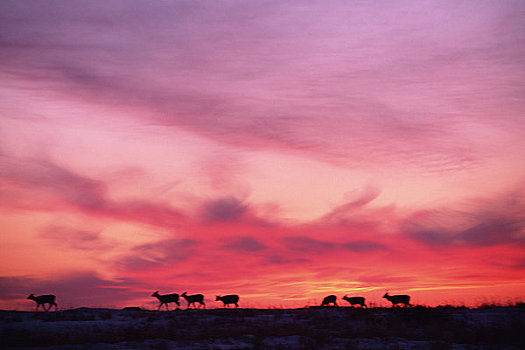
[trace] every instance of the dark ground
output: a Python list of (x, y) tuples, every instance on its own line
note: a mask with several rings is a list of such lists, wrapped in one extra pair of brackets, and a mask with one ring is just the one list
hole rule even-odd
[(227, 309), (158, 311), (138, 310), (91, 309), (85, 308), (53, 312), (0, 311), (0, 336), (2, 347), (9, 349), (206, 349), (525, 349), (525, 309), (522, 304), (514, 307), (498, 307), (475, 309), (446, 307), (430, 308), (420, 307), (392, 309), (382, 308), (361, 309), (346, 307), (335, 307), (300, 309)]

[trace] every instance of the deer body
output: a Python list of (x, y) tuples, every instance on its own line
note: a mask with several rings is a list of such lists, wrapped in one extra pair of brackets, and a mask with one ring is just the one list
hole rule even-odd
[(334, 295), (328, 295), (330, 296), (326, 296), (323, 300), (321, 306), (327, 306), (331, 304), (333, 304), (333, 306), (337, 306), (336, 299), (337, 297)]
[(237, 295), (226, 295), (224, 296), (216, 296), (216, 301), (222, 301), (224, 305), (222, 306), (225, 307), (227, 306), (225, 305), (234, 304), (235, 304), (235, 307), (238, 307), (239, 296)]
[(361, 307), (366, 307), (365, 300), (365, 298), (363, 297), (348, 297), (345, 295), (342, 299), (347, 301), (348, 302), (354, 307), (354, 305), (361, 305)]
[(168, 304), (173, 302), (177, 304), (177, 308), (181, 307), (180, 306), (179, 300), (179, 296), (177, 293), (162, 295), (160, 295), (157, 290), (156, 292), (152, 294), (152, 296), (157, 298), (160, 302), (158, 309), (159, 311), (163, 304), (165, 305), (167, 310), (169, 310)]
[[(34, 294), (32, 294), (27, 297), (27, 299), (35, 300), (36, 304), (37, 302), (35, 311), (37, 311), (41, 304), (44, 311), (49, 311), (54, 304), (56, 311), (57, 309), (57, 305), (55, 301), (57, 296), (53, 295), (46, 295), (34, 296)], [(48, 304), (49, 305), (47, 309), (46, 309), (44, 304)]]
[(199, 307), (202, 306), (205, 308), (204, 297), (202, 294), (188, 295), (187, 294), (185, 291), (181, 296), (187, 300), (188, 304), (188, 309), (193, 303), (194, 308), (196, 308), (195, 302), (200, 304)]
[(387, 292), (383, 297), (391, 302), (393, 307), (398, 304), (404, 304), (406, 308), (406, 306), (411, 306), (409, 300), (410, 302), (410, 296), (406, 295), (394, 295), (390, 296)]

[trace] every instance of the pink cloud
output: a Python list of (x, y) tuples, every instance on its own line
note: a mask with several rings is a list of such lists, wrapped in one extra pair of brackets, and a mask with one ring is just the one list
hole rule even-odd
[[(50, 211), (60, 209), (78, 210), (85, 213), (90, 213), (118, 220), (128, 220), (166, 227), (173, 227), (179, 225), (185, 216), (176, 209), (169, 206), (140, 200), (120, 202), (115, 202), (108, 198), (106, 185), (101, 181), (93, 180), (74, 173), (49, 161), (21, 159), (6, 156), (2, 156), (1, 161), (4, 170), (0, 173), (0, 180), (11, 186), (5, 188), (12, 193), (14, 188), (22, 198), (30, 195), (38, 198), (34, 201), (26, 201), (23, 205), (26, 209)], [(42, 195), (49, 199), (41, 202), (37, 199)], [(8, 207), (11, 203), (3, 203)], [(15, 202), (20, 199), (14, 198)]]
[[(279, 281), (283, 272), (296, 276), (283, 283), (299, 284), (290, 293), (313, 297), (307, 283), (315, 285), (321, 281), (341, 289), (346, 280), (350, 287), (411, 289), (439, 287), (443, 285), (465, 285), (497, 281), (494, 271), (504, 269), (506, 281), (521, 281), (516, 274), (522, 264), (522, 209), (520, 192), (484, 200), (478, 200), (476, 206), (452, 208), (416, 213), (406, 218), (398, 215), (392, 209), (369, 206), (381, 192), (373, 187), (365, 188), (361, 194), (310, 223), (287, 223), (275, 217), (260, 217), (257, 205), (231, 197), (202, 201), (200, 215), (191, 216), (168, 205), (146, 202), (116, 202), (108, 198), (105, 184), (73, 173), (50, 162), (33, 163), (4, 157), (3, 182), (47, 193), (63, 202), (61, 206), (43, 207), (38, 203), (23, 210), (53, 210), (78, 211), (92, 218), (111, 218), (117, 221), (146, 223), (170, 230), (166, 238), (136, 245), (110, 262), (115, 272), (126, 281), (136, 281), (121, 284), (123, 300), (132, 300), (137, 294), (126, 294), (137, 282), (144, 289), (202, 289), (207, 294), (215, 293), (214, 288), (236, 288), (245, 284), (248, 277), (251, 282), (250, 290), (264, 287), (265, 281)], [(40, 238), (57, 242), (71, 249), (81, 249), (82, 245), (105, 245), (98, 234), (78, 227), (56, 227), (49, 227), (40, 233)], [(469, 273), (473, 265), (486, 270), (485, 276), (469, 278), (460, 284), (458, 275)], [(437, 261), (441, 267), (428, 281), (428, 273), (435, 268)], [(269, 298), (286, 293), (280, 286)], [(175, 283), (165, 282), (170, 275), (177, 278)], [(39, 284), (28, 279), (27, 287)], [(385, 231), (385, 221), (391, 227)], [(448, 257), (444, 263), (442, 253)]]
[[(507, 97), (519, 95), (518, 66), (519, 49), (511, 43), (522, 38), (516, 9), (521, 4), (512, 2), (504, 6), (475, 6), (476, 15), (466, 22), (462, 11), (473, 11), (472, 6), (467, 4), (455, 10), (434, 2), (425, 6), (376, 4), (356, 7), (342, 2), (332, 8), (313, 4), (300, 8), (291, 1), (262, 7), (258, 5), (183, 5), (161, 6), (142, 2), (131, 8), (106, 3), (102, 17), (100, 5), (64, 6), (58, 11), (42, 6), (38, 12), (26, 6), (10, 4), (4, 19), (4, 66), (14, 74), (30, 72), (52, 90), (109, 105), (142, 107), (155, 112), (144, 117), (144, 122), (184, 128), (218, 141), (246, 148), (261, 148), (300, 153), (339, 164), (356, 163), (393, 162), (428, 172), (454, 171), (480, 167), (489, 151), (464, 136), (464, 129), (481, 124), (510, 132), (522, 128), (520, 106)], [(446, 18), (447, 30), (435, 31), (429, 23), (438, 24), (438, 18)], [(490, 117), (476, 109), (480, 102)], [(138, 26), (142, 28), (141, 34), (129, 30)], [(186, 21), (173, 21), (184, 13)], [(318, 19), (312, 23), (304, 19), (313, 16)], [(461, 44), (454, 39), (464, 34)], [(458, 147), (461, 140), (471, 142)], [(148, 17), (135, 15), (147, 13)]]
[[(250, 276), (251, 286), (262, 286), (276, 274), (282, 274), (285, 267), (286, 274), (296, 275), (289, 283), (300, 283), (304, 285), (293, 292), (299, 294), (304, 293), (305, 299), (315, 291), (314, 285), (320, 281), (338, 280), (357, 283), (353, 287), (402, 289), (439, 288), (444, 285), (457, 286), (466, 286), (498, 280), (494, 273), (503, 266), (491, 260), (503, 254), (504, 248), (491, 251), (476, 241), (469, 241), (446, 252), (447, 258), (443, 260), (443, 252), (428, 244), (422, 245), (408, 236), (349, 231), (344, 224), (323, 226), (319, 224), (290, 226), (276, 225), (264, 227), (258, 226), (251, 228), (251, 224), (239, 219), (220, 226), (213, 226), (217, 231), (213, 230), (206, 224), (196, 231), (192, 237), (198, 237), (199, 245), (183, 258), (156, 271), (159, 281), (172, 274), (173, 269), (188, 272), (184, 275), (177, 274), (177, 285), (185, 285), (194, 289), (203, 288), (206, 293), (213, 293), (213, 286), (236, 285), (241, 287), (246, 277)], [(517, 255), (507, 255), (507, 281), (520, 280), (512, 271), (521, 263)], [(478, 278), (459, 277), (459, 273), (465, 274), (472, 270), (473, 264), (478, 269), (485, 269), (486, 273)], [(402, 218), (390, 223), (401, 225), (406, 221)], [(202, 284), (202, 273), (205, 273), (208, 286)], [(154, 245), (164, 251), (164, 243), (160, 242)], [(320, 237), (330, 237), (340, 237), (336, 241)], [(220, 265), (213, 265), (213, 261), (221, 261)], [(169, 251), (185, 252), (174, 248)], [(133, 276), (134, 270), (125, 272)], [(284, 286), (288, 283), (279, 278)], [(436, 261), (441, 267), (436, 270)], [(326, 236), (326, 230), (333, 232)], [(313, 283), (308, 290), (308, 282)], [(161, 259), (164, 263), (170, 259)], [(494, 238), (499, 235), (494, 231)], [(245, 233), (239, 237), (239, 232)]]
[(248, 236), (244, 236), (242, 237), (238, 237), (230, 240), (223, 246), (227, 249), (236, 252), (242, 251), (249, 252), (254, 252), (264, 250), (268, 247), (261, 243), (256, 239), (252, 237)]

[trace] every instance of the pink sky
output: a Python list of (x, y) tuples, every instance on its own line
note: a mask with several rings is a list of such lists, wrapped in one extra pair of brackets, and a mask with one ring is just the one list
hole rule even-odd
[(220, 1), (201, 2), (99, 1), (4, 1), (0, 3), (0, 308), (34, 308), (26, 295), (55, 293), (60, 307), (136, 305), (155, 308), (152, 292), (204, 293), (209, 307), (219, 306), (214, 295), (239, 293), (243, 307), (299, 307), (319, 303), (324, 295), (361, 295), (374, 305), (389, 305), (382, 297), (385, 292), (410, 294), (416, 304), (428, 305), (518, 301), (525, 298), (525, 121), (524, 26), (525, 4), (521, 1)]

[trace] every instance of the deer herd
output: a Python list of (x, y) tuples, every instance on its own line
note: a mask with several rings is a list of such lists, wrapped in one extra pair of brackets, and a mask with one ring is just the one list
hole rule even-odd
[[(160, 303), (158, 307), (159, 311), (164, 304), (166, 306), (166, 310), (169, 310), (168, 303), (175, 303), (178, 310), (181, 306), (179, 301), (182, 296), (186, 301), (188, 310), (193, 304), (193, 308), (206, 308), (203, 294), (187, 295), (187, 291), (180, 295), (176, 293), (160, 295), (158, 290), (152, 294), (152, 297), (156, 297)], [(49, 311), (54, 306), (56, 311), (58, 308), (56, 301), (56, 296), (51, 294), (47, 295), (34, 296), (33, 293), (26, 298), (36, 302), (36, 312), (41, 305), (44, 311)], [(383, 297), (392, 303), (392, 308), (402, 304), (405, 307), (413, 306), (410, 303), (410, 295), (390, 295), (386, 292)], [(237, 308), (239, 307), (238, 303), (240, 298), (237, 294), (231, 294), (233, 295), (216, 296), (216, 301), (222, 301), (224, 308), (228, 307), (233, 304)], [(354, 308), (357, 304), (362, 308), (367, 307), (364, 297), (357, 296), (355, 297), (348, 297), (346, 294), (342, 299), (348, 302)], [(327, 306), (338, 306), (336, 295), (329, 295), (324, 298), (321, 304), (322, 307)], [(45, 306), (47, 304), (47, 309)]]
[[(394, 295), (390, 296), (387, 292), (383, 297), (392, 303), (392, 307), (395, 307), (402, 303), (406, 307), (412, 306), (409, 301), (411, 296), (405, 295)], [(353, 307), (356, 305), (360, 305), (361, 308), (367, 307), (364, 297), (349, 297), (345, 295), (342, 299), (346, 301)], [(320, 306), (328, 306), (332, 305), (334, 306), (338, 306), (336, 301), (337, 297), (334, 295), (329, 295), (324, 298)]]

